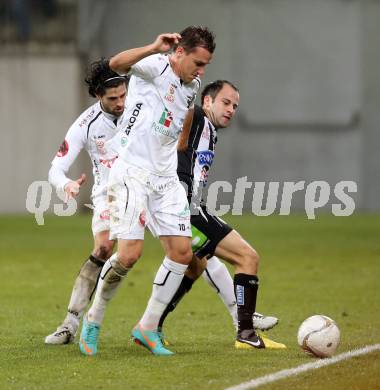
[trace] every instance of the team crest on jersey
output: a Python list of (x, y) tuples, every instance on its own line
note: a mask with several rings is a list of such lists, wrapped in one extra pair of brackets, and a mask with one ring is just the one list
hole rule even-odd
[(122, 136), (120, 140), (121, 146), (124, 147), (126, 146), (128, 142), (128, 138), (126, 136)]
[(169, 87), (169, 89), (164, 98), (168, 101), (172, 103), (174, 102), (175, 98), (175, 90), (177, 87), (176, 85), (172, 84), (170, 84)]
[(60, 146), (58, 151), (56, 155), (57, 157), (61, 157), (65, 156), (68, 152), (69, 150), (69, 146), (66, 140), (64, 140)]
[(106, 155), (106, 151), (104, 147), (105, 146), (105, 142), (104, 141), (100, 139), (96, 139), (95, 142), (97, 149), (99, 153), (104, 155), (105, 153)]

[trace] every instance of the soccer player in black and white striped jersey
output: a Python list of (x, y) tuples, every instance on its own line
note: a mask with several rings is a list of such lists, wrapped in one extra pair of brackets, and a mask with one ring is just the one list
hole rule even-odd
[[(177, 173), (187, 189), (188, 199), (191, 208), (192, 246), (194, 257), (175, 295), (162, 316), (159, 323), (159, 331), (163, 336), (162, 329), (167, 314), (173, 310), (184, 295), (191, 287), (194, 282), (203, 272), (203, 276), (210, 285), (215, 288), (224, 303), (230, 312), (237, 330), (235, 348), (269, 348), (278, 349), (285, 348), (284, 344), (278, 343), (257, 334), (255, 329), (266, 330), (276, 325), (279, 320), (275, 317), (268, 317), (255, 312), (257, 292), (259, 283), (257, 275), (259, 258), (255, 250), (232, 228), (221, 219), (209, 212), (202, 198), (202, 190), (206, 185), (209, 171), (213, 162), (218, 129), (228, 127), (237, 109), (239, 102), (239, 91), (231, 82), (224, 80), (218, 80), (205, 87), (202, 93), (202, 108), (196, 105), (187, 150), (178, 152), (178, 166)], [(235, 275), (233, 281), (225, 265), (217, 258), (219, 257), (231, 264), (235, 267)]]

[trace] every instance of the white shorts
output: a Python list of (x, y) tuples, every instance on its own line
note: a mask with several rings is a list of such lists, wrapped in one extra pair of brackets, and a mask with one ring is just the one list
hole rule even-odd
[(110, 219), (109, 210), (108, 199), (106, 195), (99, 195), (92, 199), (94, 208), (93, 207), (92, 230), (94, 237), (98, 233), (110, 230)]
[(154, 236), (184, 236), (191, 237), (190, 213), (186, 193), (177, 176), (159, 176), (137, 167), (126, 164), (122, 159), (118, 159), (111, 169), (109, 180), (108, 193), (110, 212), (110, 239), (143, 239), (145, 227), (148, 227)]

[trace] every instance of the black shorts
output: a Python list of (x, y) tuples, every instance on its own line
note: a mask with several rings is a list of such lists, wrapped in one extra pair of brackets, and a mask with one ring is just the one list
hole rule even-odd
[(209, 213), (206, 207), (202, 205), (199, 210), (199, 213), (195, 215), (191, 215), (192, 235), (192, 248), (193, 252), (197, 257), (201, 258), (205, 257), (209, 258), (213, 256), (216, 248), (220, 241), (230, 233), (233, 229), (221, 219)]

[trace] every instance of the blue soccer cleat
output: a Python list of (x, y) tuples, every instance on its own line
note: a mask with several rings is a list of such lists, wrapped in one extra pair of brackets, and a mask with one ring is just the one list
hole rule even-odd
[(80, 350), (84, 355), (91, 356), (95, 355), (97, 352), (97, 344), (100, 330), (100, 326), (94, 323), (88, 322), (86, 318), (84, 318), (83, 321), (82, 329), (80, 337), (79, 346)]
[(164, 347), (161, 339), (157, 331), (151, 331), (143, 329), (139, 323), (134, 328), (132, 332), (132, 338), (135, 343), (142, 346), (146, 348), (155, 355), (166, 356), (173, 355), (174, 353)]

